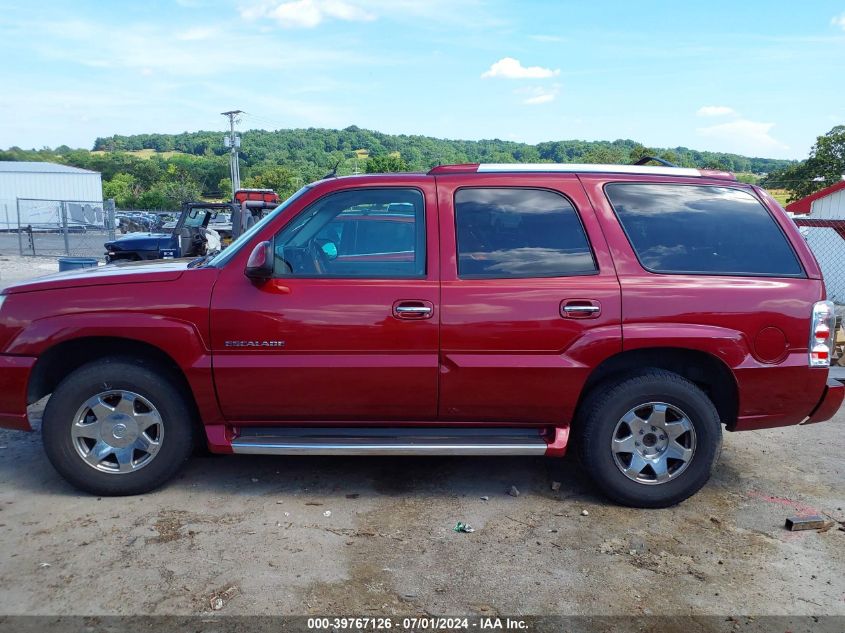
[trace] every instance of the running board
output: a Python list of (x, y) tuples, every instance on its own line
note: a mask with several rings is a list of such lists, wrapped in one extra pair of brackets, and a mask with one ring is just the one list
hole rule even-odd
[(488, 427), (483, 428), (375, 427), (359, 428), (351, 427), (337, 428), (249, 427), (240, 429), (240, 433), (231, 443), (232, 452), (239, 454), (292, 455), (296, 454), (327, 455), (546, 455), (548, 446), (541, 429)]

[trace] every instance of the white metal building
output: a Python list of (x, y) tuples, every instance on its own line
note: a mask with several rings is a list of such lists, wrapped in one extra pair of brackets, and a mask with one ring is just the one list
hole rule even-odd
[[(52, 201), (68, 201), (94, 203), (86, 206), (102, 209), (102, 185), (101, 174), (97, 172), (53, 163), (42, 162), (0, 161), (0, 230), (18, 228), (18, 198)], [(30, 217), (21, 217), (21, 224), (39, 223), (37, 206), (34, 202), (22, 206), (22, 213)]]
[(812, 218), (823, 219), (838, 219), (845, 220), (845, 175), (843, 180), (787, 205), (786, 210), (796, 215), (809, 214)]
[(812, 194), (787, 205), (786, 210), (796, 215), (795, 219), (820, 265), (826, 284), (828, 297), (839, 304), (845, 304), (845, 175), (843, 180)]

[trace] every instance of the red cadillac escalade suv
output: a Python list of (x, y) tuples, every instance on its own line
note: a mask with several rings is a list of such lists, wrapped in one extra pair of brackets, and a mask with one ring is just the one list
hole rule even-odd
[(428, 173), (329, 178), (303, 188), (214, 258), (116, 265), (62, 274), (8, 287), (0, 297), (0, 426), (30, 431), (26, 406), (50, 394), (41, 426), (49, 461), (73, 485), (100, 496), (148, 492), (175, 474), (200, 439), (216, 454), (563, 455), (571, 443), (584, 469), (604, 493), (620, 504), (659, 508), (683, 501), (706, 484), (720, 451), (722, 425), (732, 432), (830, 420), (843, 400), (844, 386), (827, 378), (834, 317), (818, 265), (791, 220), (764, 190), (737, 182), (729, 173), (659, 166), (470, 164), (435, 167)]

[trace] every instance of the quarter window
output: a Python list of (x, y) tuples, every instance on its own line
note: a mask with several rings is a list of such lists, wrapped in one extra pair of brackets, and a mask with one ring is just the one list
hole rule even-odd
[(618, 183), (606, 185), (606, 194), (642, 266), (652, 272), (729, 275), (799, 276), (804, 272), (786, 237), (766, 208), (749, 192), (729, 187), (635, 183)]
[(597, 269), (582, 225), (575, 209), (565, 197), (549, 190), (506, 188), (463, 188), (455, 194), (456, 227), (459, 278), (517, 278), (552, 277), (593, 274)]
[(281, 277), (380, 278), (412, 278), (425, 276), (425, 222), (423, 196), (417, 189), (360, 189), (344, 191), (326, 196), (310, 206), (287, 225), (274, 237), (275, 275)]

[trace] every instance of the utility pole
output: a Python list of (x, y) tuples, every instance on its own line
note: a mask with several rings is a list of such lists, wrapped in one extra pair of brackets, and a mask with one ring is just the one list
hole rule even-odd
[(230, 134), (224, 137), (224, 147), (230, 148), (230, 170), (232, 186), (232, 200), (234, 200), (235, 193), (240, 187), (239, 158), (239, 151), (241, 140), (235, 133), (235, 124), (240, 121), (238, 115), (244, 112), (240, 110), (235, 110), (220, 113), (229, 118), (230, 130)]

